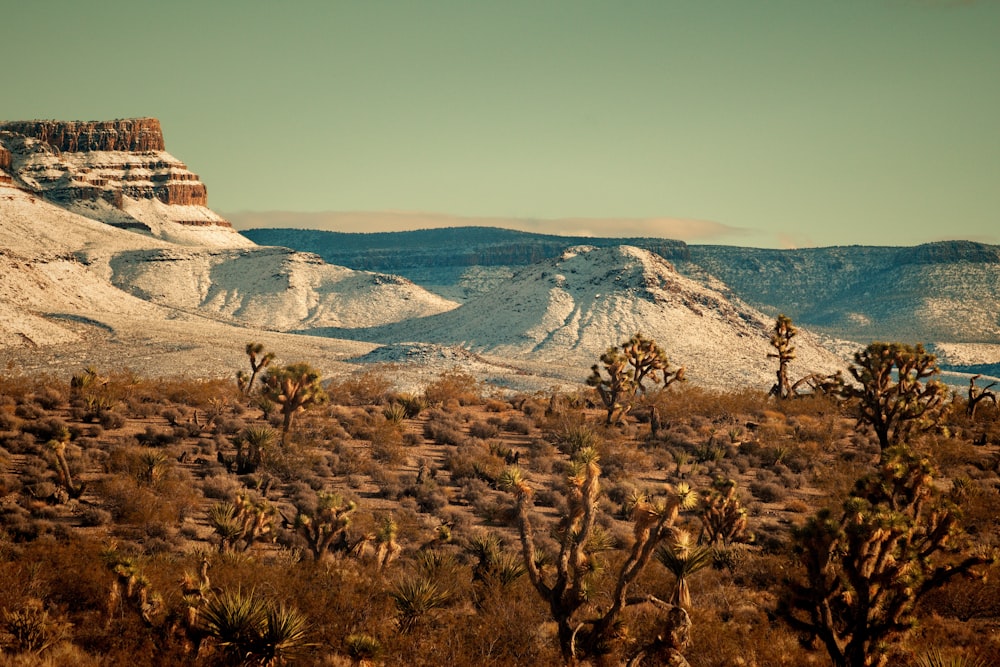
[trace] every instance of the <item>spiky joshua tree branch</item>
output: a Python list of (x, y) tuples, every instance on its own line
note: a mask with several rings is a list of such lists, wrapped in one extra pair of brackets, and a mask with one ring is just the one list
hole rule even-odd
[(624, 561), (615, 575), (610, 607), (599, 615), (584, 616), (585, 611), (595, 612), (589, 605), (594, 572), (600, 568), (599, 553), (613, 547), (597, 523), (600, 474), (599, 458), (594, 448), (584, 448), (576, 454), (568, 479), (567, 511), (554, 531), (558, 541), (558, 552), (550, 568), (539, 565), (546, 560), (537, 545), (531, 510), (533, 493), (519, 468), (507, 468), (498, 484), (514, 496), (523, 558), (527, 575), (557, 624), (561, 651), (565, 662), (571, 663), (581, 656), (598, 656), (610, 651), (615, 641), (621, 614), (627, 605), (643, 602), (653, 602), (669, 608), (668, 604), (649, 596), (629, 596), (630, 588), (648, 563), (659, 543), (672, 534), (679, 511), (694, 504), (696, 496), (686, 485), (667, 487), (666, 497), (657, 499), (641, 498), (633, 510), (634, 540)]

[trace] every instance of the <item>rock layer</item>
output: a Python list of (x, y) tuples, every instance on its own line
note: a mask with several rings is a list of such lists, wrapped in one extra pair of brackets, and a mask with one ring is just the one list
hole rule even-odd
[(109, 121), (61, 121), (47, 120), (17, 121), (0, 124), (0, 129), (28, 137), (35, 138), (61, 152), (115, 151), (138, 152), (150, 152), (165, 151), (165, 146), (160, 123), (155, 117), (134, 119), (120, 119)]
[(254, 245), (234, 231), (229, 223), (208, 208), (207, 188), (185, 164), (166, 152), (160, 123), (155, 117), (106, 121), (59, 121), (43, 120), (0, 122), (0, 161), (15, 184), (69, 210), (123, 229), (132, 230), (184, 244), (242, 247)]

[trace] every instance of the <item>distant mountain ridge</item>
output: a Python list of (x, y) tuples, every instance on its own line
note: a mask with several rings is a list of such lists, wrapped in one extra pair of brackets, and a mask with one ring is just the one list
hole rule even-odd
[(103, 363), (150, 365), (168, 357), (171, 368), (218, 369), (229, 375), (246, 339), (270, 338), (288, 349), (331, 352), (346, 363), (405, 362), (415, 376), (467, 363), (510, 387), (530, 381), (579, 383), (602, 351), (639, 331), (659, 341), (696, 385), (769, 387), (774, 378), (767, 337), (776, 312), (787, 312), (800, 326), (798, 372), (827, 372), (843, 365), (847, 348), (810, 330), (850, 339), (883, 338), (933, 342), (960, 366), (986, 370), (1000, 358), (1000, 253), (996, 247), (957, 241), (909, 248), (836, 248), (784, 251), (690, 245), (671, 239), (566, 237), (484, 227), (437, 229), (403, 233), (347, 234), (298, 230), (258, 230), (241, 235), (207, 205), (207, 188), (184, 164), (166, 152), (158, 120), (148, 119), (0, 122), (0, 351), (41, 365), (77, 364), (98, 354)]
[(378, 271), (451, 266), (521, 266), (560, 256), (567, 247), (578, 245), (591, 245), (597, 247), (628, 245), (652, 251), (668, 260), (688, 258), (687, 245), (682, 241), (658, 238), (605, 238), (547, 235), (490, 227), (461, 227), (419, 230), (405, 232), (345, 233), (303, 229), (281, 229), (273, 228), (246, 230), (241, 234), (261, 245), (275, 245), (295, 248), (306, 247), (329, 263), (355, 268)]
[[(343, 265), (401, 274), (433, 290), (463, 284), (469, 297), (489, 289), (535, 257), (556, 258), (565, 247), (580, 243), (603, 247), (625, 244), (647, 249), (672, 262), (680, 273), (742, 300), (771, 316), (783, 311), (800, 324), (845, 339), (861, 341), (880, 339), (1000, 344), (1000, 247), (967, 241), (946, 241), (910, 247), (847, 246), (786, 250), (688, 244), (660, 239), (645, 239), (558, 237), (517, 231), (479, 228), (446, 229), (372, 234), (347, 234), (312, 230), (262, 229), (241, 232), (255, 241), (310, 251)], [(492, 272), (498, 280), (487, 279)]]

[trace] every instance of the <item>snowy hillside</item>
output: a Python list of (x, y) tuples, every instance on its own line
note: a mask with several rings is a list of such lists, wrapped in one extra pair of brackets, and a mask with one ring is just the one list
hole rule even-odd
[[(327, 333), (386, 343), (420, 341), (463, 346), (472, 351), (577, 372), (595, 362), (602, 352), (638, 331), (653, 338), (663, 346), (674, 364), (687, 366), (689, 379), (698, 384), (712, 386), (748, 384), (767, 389), (773, 381), (773, 364), (768, 358), (770, 320), (741, 302), (729, 302), (723, 295), (677, 273), (666, 260), (648, 251), (628, 246), (605, 248), (582, 246), (567, 250), (561, 257), (530, 266), (496, 289), (444, 314), (362, 332), (331, 331)], [(832, 372), (842, 364), (806, 333), (798, 339), (799, 355), (796, 365), (801, 374), (813, 371)]]
[(111, 260), (112, 282), (122, 289), (152, 302), (243, 325), (276, 330), (305, 329), (320, 327), (366, 327), (444, 312), (458, 305), (431, 293), (403, 278), (357, 271), (326, 264), (316, 256), (275, 247), (256, 247), (242, 250), (216, 250), (181, 248), (121, 253)]

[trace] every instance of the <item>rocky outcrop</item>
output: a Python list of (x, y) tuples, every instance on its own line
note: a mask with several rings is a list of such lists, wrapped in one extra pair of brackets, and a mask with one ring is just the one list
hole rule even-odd
[(47, 120), (17, 121), (0, 124), (0, 129), (36, 139), (61, 152), (116, 151), (137, 152), (153, 152), (164, 151), (165, 147), (160, 123), (155, 117), (106, 121), (61, 121)]
[(7, 172), (15, 184), (71, 211), (123, 229), (137, 231), (183, 244), (241, 247), (253, 244), (235, 232), (229, 222), (208, 209), (207, 189), (196, 174), (191, 172), (184, 163), (165, 151), (160, 123), (155, 117), (106, 121), (58, 121), (44, 120), (0, 122), (0, 143), (7, 157)]
[(0, 184), (11, 184), (12, 180), (10, 176), (7, 172), (11, 167), (11, 163), (12, 159), (9, 151), (0, 144)]

